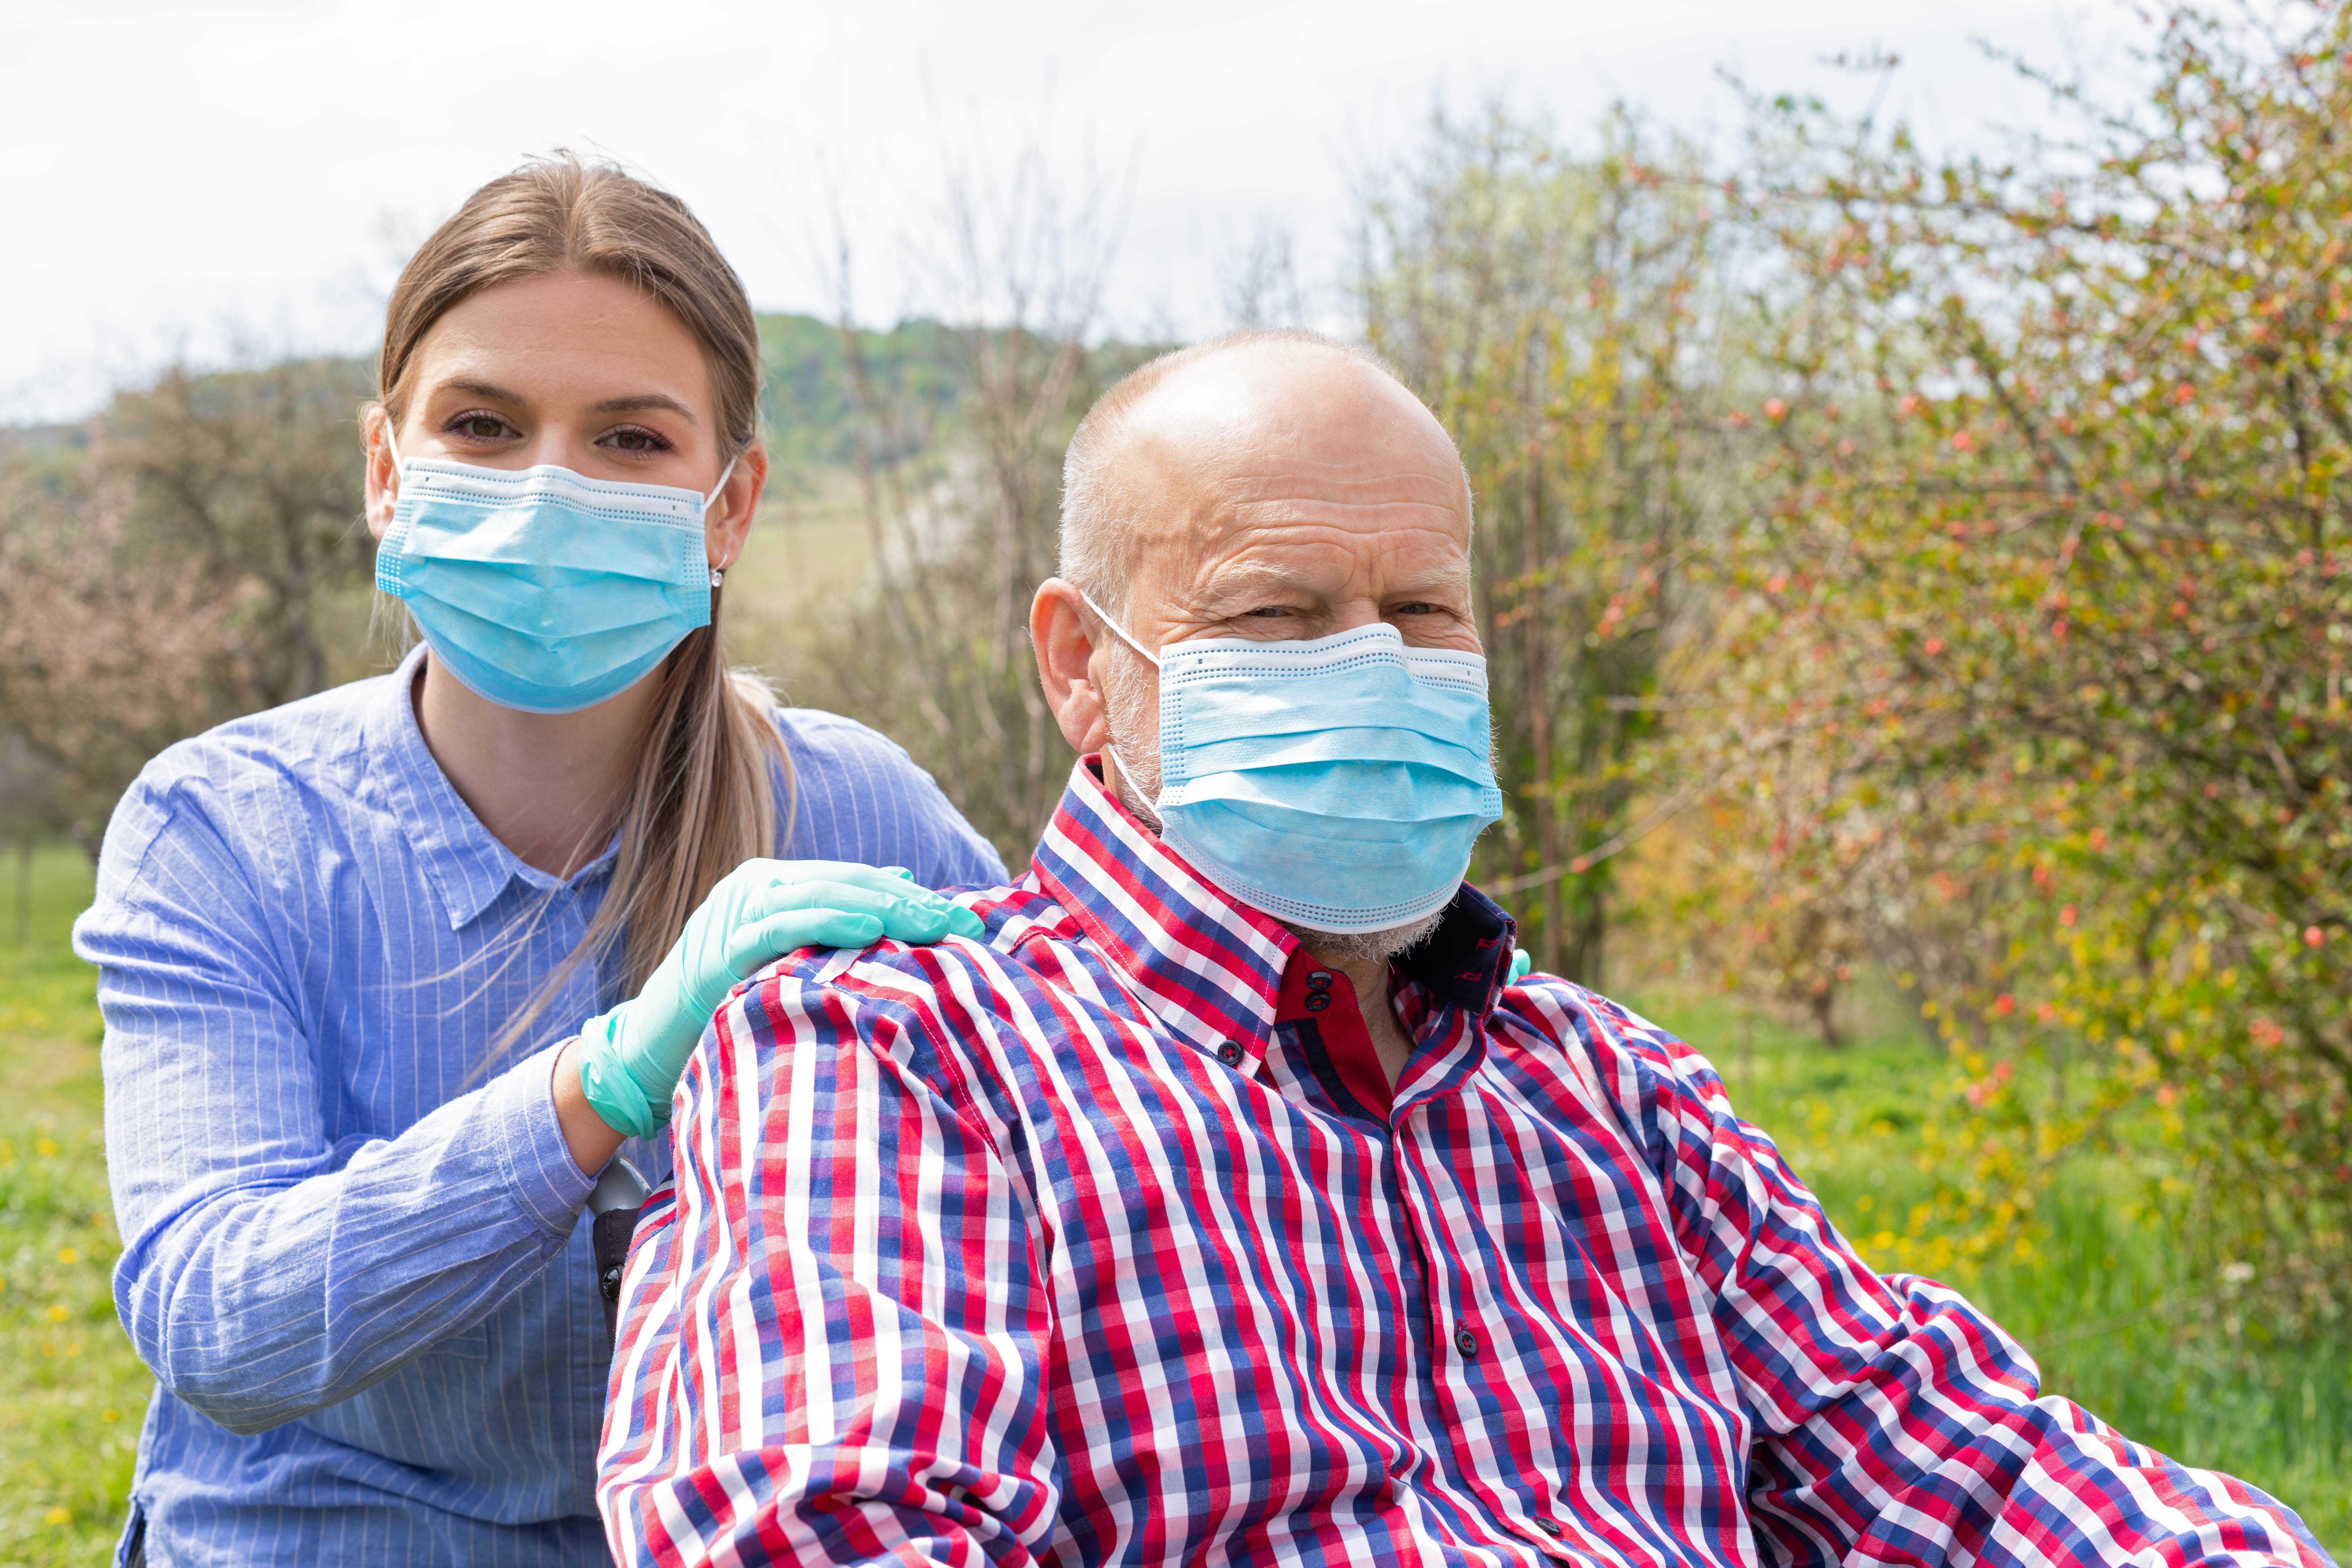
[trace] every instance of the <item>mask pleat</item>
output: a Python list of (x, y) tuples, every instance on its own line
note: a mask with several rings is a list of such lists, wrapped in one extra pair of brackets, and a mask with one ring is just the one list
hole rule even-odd
[(1381, 624), (1313, 641), (1262, 644), (1233, 638), (1161, 647), (1160, 795), (1156, 804), (1168, 842), (1234, 898), (1311, 929), (1342, 931), (1387, 929), (1433, 912), (1452, 899), (1478, 832), (1502, 814), (1492, 770), (1484, 660), (1474, 655), (1405, 649), (1395, 628)]
[(689, 632), (709, 623), (710, 595), (700, 496), (669, 487), (614, 484), (546, 467), (513, 473), (436, 459), (406, 463), (393, 523), (378, 553), (377, 586), (407, 603), (438, 661), (476, 692), (504, 706), (536, 712), (571, 712), (605, 700), (641, 679)]

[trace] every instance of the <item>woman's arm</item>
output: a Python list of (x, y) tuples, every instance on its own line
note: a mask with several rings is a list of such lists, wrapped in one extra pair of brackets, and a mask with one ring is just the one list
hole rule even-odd
[(625, 1140), (625, 1135), (611, 1127), (589, 1102), (581, 1079), (582, 1042), (575, 1037), (560, 1047), (552, 1072), (551, 1097), (556, 1117), (570, 1156), (583, 1173), (593, 1176), (603, 1170)]
[(78, 951), (100, 967), (109, 1164), (125, 1249), (114, 1277), (118, 1310), (138, 1352), (166, 1388), (213, 1420), (237, 1432), (257, 1432), (362, 1392), (442, 1339), (479, 1321), (562, 1250), (592, 1182), (568, 1148), (551, 1090), (556, 1049), (542, 1050), (388, 1139), (329, 1139), (320, 1059), (245, 862), (200, 814), (152, 799), (126, 802), (125, 810), (157, 814), (150, 832), (110, 837), (98, 901), (77, 929)]

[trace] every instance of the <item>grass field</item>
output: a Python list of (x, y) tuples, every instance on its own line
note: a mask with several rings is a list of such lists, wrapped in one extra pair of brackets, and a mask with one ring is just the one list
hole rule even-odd
[(0, 1564), (97, 1564), (108, 1561), (125, 1508), (141, 1420), (152, 1383), (117, 1325), (108, 1277), (121, 1247), (111, 1226), (103, 1153), (92, 972), (73, 959), (67, 943), (71, 919), (89, 900), (89, 864), (70, 846), (46, 849), (33, 858), (31, 942), (17, 941), (17, 860), (12, 845), (0, 859)]
[[(138, 1429), (151, 1384), (115, 1322), (107, 1277), (120, 1248), (108, 1215), (91, 975), (67, 950), (68, 924), (89, 896), (88, 862), (62, 846), (35, 857), (30, 943), (16, 941), (16, 857), (0, 858), (0, 1565), (105, 1563), (125, 1505)], [(2032, 1253), (1958, 1282), (2040, 1356), (2048, 1390), (2075, 1398), (2132, 1435), (2192, 1464), (2226, 1469), (2290, 1501), (2339, 1558), (2352, 1555), (2352, 1342), (2270, 1346), (2244, 1329), (2232, 1300), (2201, 1297), (2182, 1273), (2160, 1223), (2137, 1212), (2132, 1191), (2108, 1172), (2086, 1168), (2042, 1212), (2047, 1229)], [(1741, 1019), (1722, 1005), (1633, 989), (1652, 1016), (1709, 1051), (1746, 1113), (1778, 1137), (1795, 1169), (1819, 1190), (1841, 1226), (1890, 1263), (1894, 1220), (1923, 1188), (1909, 1134), (1942, 1072), (1940, 1061), (1912, 1038), (1879, 1039), (1831, 1054), (1803, 1036)]]

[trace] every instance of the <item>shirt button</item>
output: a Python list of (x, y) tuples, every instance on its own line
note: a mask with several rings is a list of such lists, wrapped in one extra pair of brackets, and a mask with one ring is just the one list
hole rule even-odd
[(1475, 1359), (1479, 1348), (1479, 1342), (1475, 1335), (1466, 1328), (1458, 1331), (1453, 1339), (1457, 1349), (1465, 1359)]
[(1539, 1517), (1532, 1521), (1537, 1528), (1555, 1539), (1561, 1538), (1564, 1534), (1563, 1527), (1551, 1519)]
[(1220, 1060), (1229, 1066), (1238, 1065), (1243, 1057), (1243, 1050), (1235, 1041), (1226, 1040), (1221, 1044), (1217, 1052)]
[(1305, 1008), (1311, 1013), (1318, 1013), (1329, 1007), (1331, 998), (1329, 993), (1322, 991), (1315, 991), (1308, 994), (1304, 1002)]
[(1332, 977), (1328, 972), (1311, 972), (1307, 978), (1307, 984), (1310, 990), (1327, 990), (1332, 985)]

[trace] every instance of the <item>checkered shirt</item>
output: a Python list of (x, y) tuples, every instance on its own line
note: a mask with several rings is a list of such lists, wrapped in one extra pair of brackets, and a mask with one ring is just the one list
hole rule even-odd
[(675, 1186), (648, 1205), (626, 1275), (597, 1497), (624, 1563), (2325, 1563), (2287, 1510), (2240, 1481), (2177, 1466), (2039, 1388), (2029, 1356), (1949, 1289), (1868, 1268), (1692, 1048), (1606, 999), (1549, 976), (1505, 986), (1511, 922), (1466, 886), (1434, 938), (1396, 967), (1394, 1005), (1417, 1045), (1391, 1092), (1344, 975), (1315, 963), (1278, 924), (1224, 896), (1127, 815), (1082, 763), (1024, 881), (976, 898), (984, 940), (793, 955), (741, 989), (720, 1013), (678, 1092)]

